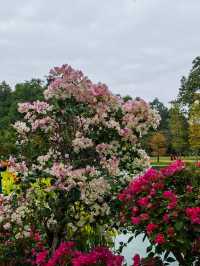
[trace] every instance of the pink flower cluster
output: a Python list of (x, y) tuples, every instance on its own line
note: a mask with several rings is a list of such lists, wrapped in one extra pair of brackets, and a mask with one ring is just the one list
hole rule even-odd
[(158, 228), (158, 225), (157, 225), (153, 223), (149, 223), (146, 227), (146, 231), (148, 235), (151, 235), (156, 228)]
[(193, 224), (200, 224), (200, 207), (192, 207), (190, 208), (186, 208), (186, 214), (190, 219)]
[(117, 103), (117, 97), (113, 96), (105, 84), (99, 83), (94, 85), (88, 78), (84, 76), (82, 72), (74, 69), (68, 65), (64, 65), (60, 67), (56, 67), (50, 71), (51, 77), (51, 82), (47, 89), (44, 93), (46, 99), (55, 98), (64, 100), (64, 99), (73, 97), (79, 102), (84, 102), (88, 104), (94, 106), (98, 100), (95, 98), (101, 98), (102, 101), (109, 101), (109, 103), (113, 102)]
[(12, 157), (10, 157), (9, 160), (9, 171), (17, 173), (23, 173), (25, 176), (28, 171), (28, 168), (25, 161), (23, 161), (19, 163), (16, 162), (16, 158)]
[(134, 254), (133, 261), (133, 266), (140, 266), (141, 264), (141, 260), (139, 255), (137, 253), (135, 256)]
[(72, 242), (64, 242), (60, 244), (60, 245), (55, 251), (52, 256), (47, 263), (48, 251), (44, 250), (38, 253), (34, 262), (35, 265), (40, 266), (47, 266), (66, 265), (66, 263), (70, 263), (70, 265), (75, 266), (80, 266), (99, 265), (99, 264), (107, 266), (122, 266), (124, 258), (123, 257), (118, 255), (114, 255), (111, 251), (106, 248), (102, 247), (98, 247), (87, 253), (85, 252), (81, 252), (74, 249), (76, 243)]
[(47, 117), (42, 118), (40, 119), (36, 119), (32, 124), (32, 131), (36, 131), (38, 128), (47, 130), (51, 128), (52, 128), (52, 126), (54, 123), (53, 119), (47, 116)]
[(129, 185), (128, 188), (124, 189), (121, 194), (118, 195), (119, 200), (124, 201), (124, 202), (128, 201), (135, 195), (143, 191), (147, 191), (149, 189), (152, 182), (152, 180), (158, 180), (160, 176), (159, 172), (151, 168), (144, 173), (144, 174), (140, 176), (135, 178)]
[(102, 247), (97, 247), (99, 248), (96, 248), (92, 251), (90, 253), (86, 253), (78, 252), (76, 254), (72, 260), (72, 265), (75, 266), (80, 266), (97, 265), (101, 264), (108, 266), (121, 266), (123, 262), (124, 257), (117, 255), (115, 255), (110, 251), (106, 248)]
[(175, 193), (171, 191), (165, 191), (164, 190), (163, 195), (164, 198), (169, 200), (169, 203), (167, 207), (168, 209), (172, 209), (176, 207), (177, 203), (177, 197)]
[[(132, 129), (136, 129), (142, 134), (146, 132), (150, 126), (156, 128), (160, 120), (160, 118), (158, 114), (150, 108), (150, 106), (144, 101), (142, 99), (132, 100), (125, 102), (120, 98), (112, 94), (106, 85), (101, 83), (93, 84), (88, 78), (84, 76), (82, 72), (74, 69), (68, 65), (64, 65), (61, 67), (56, 67), (50, 71), (51, 75), (51, 80), (50, 84), (44, 93), (46, 99), (55, 98), (64, 100), (68, 98), (74, 97), (77, 102), (82, 102), (87, 103), (91, 108), (96, 110), (96, 115), (90, 120), (92, 121), (93, 119), (96, 124), (99, 120), (108, 126), (110, 126), (117, 129), (119, 134), (125, 138), (135, 143), (137, 137), (133, 133)], [(122, 119), (122, 129), (115, 120), (109, 121), (104, 119), (111, 110), (116, 110), (120, 108), (123, 111), (124, 115)]]
[(164, 235), (162, 233), (158, 233), (160, 234), (157, 234), (155, 240), (154, 240), (156, 244), (161, 245), (165, 243), (166, 241)]
[(33, 111), (39, 114), (46, 114), (48, 110), (49, 111), (53, 110), (52, 109), (52, 105), (51, 107), (47, 102), (41, 101), (36, 101), (32, 103), (28, 102), (24, 103), (19, 103), (18, 106), (18, 111), (21, 113), (27, 113), (31, 111)]
[(197, 162), (196, 165), (198, 167), (200, 167), (200, 162)]
[[(152, 168), (148, 169), (144, 174), (134, 179), (125, 190), (123, 190), (121, 194), (119, 194), (118, 198), (122, 201), (130, 200), (133, 196), (142, 192), (146, 192), (148, 191), (151, 195), (155, 195), (157, 189), (163, 189), (163, 180), (167, 177), (172, 175), (184, 169), (185, 165), (182, 161), (176, 161), (168, 166), (158, 171)], [(144, 198), (146, 199), (141, 199), (140, 198), (139, 203), (143, 205), (147, 205), (148, 199), (149, 198)], [(173, 203), (175, 203), (175, 195), (173, 195)], [(170, 199), (172, 200), (172, 194)]]
[[(132, 181), (127, 188), (126, 188), (118, 195), (118, 199), (122, 202), (122, 210), (121, 217), (125, 220), (123, 212), (126, 212), (128, 207), (127, 217), (131, 222), (137, 229), (141, 227), (142, 232), (146, 231), (146, 233), (156, 244), (161, 245), (165, 243), (168, 238), (174, 237), (175, 234), (173, 226), (173, 223), (171, 223), (171, 217), (177, 218), (178, 213), (177, 210), (178, 198), (176, 190), (174, 187), (174, 183), (171, 175), (182, 171), (184, 167), (184, 163), (180, 161), (176, 161), (169, 166), (161, 170), (162, 171), (157, 171), (151, 168), (149, 169), (143, 174), (139, 176)], [(158, 212), (157, 221), (155, 215), (156, 211), (161, 205), (163, 209), (162, 212)], [(167, 186), (168, 182), (171, 183), (174, 190), (170, 190)], [(167, 222), (167, 229), (166, 226), (163, 230), (163, 225), (166, 225)], [(167, 212), (165, 205), (167, 200)]]
[(36, 257), (33, 263), (34, 264), (40, 266), (56, 266), (60, 261), (61, 263), (62, 258), (67, 255), (70, 256), (73, 251), (72, 249), (75, 245), (74, 242), (64, 242), (60, 244), (60, 245), (55, 251), (50, 259), (46, 263), (48, 256), (49, 252), (45, 249), (42, 247), (43, 250), (40, 252), (36, 254)]
[(162, 169), (159, 171), (165, 176), (171, 176), (175, 174), (176, 172), (180, 172), (181, 171), (185, 168), (185, 164), (184, 162), (180, 160), (176, 160), (176, 161), (170, 164), (169, 166)]

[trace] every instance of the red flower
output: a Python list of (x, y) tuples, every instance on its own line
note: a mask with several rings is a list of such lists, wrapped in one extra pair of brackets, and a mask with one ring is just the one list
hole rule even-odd
[(140, 224), (140, 220), (141, 221), (139, 217), (133, 217), (131, 218), (132, 224), (136, 225)]
[(200, 162), (197, 162), (196, 165), (198, 167), (200, 167)]
[(133, 266), (140, 266), (140, 257), (137, 253), (133, 258)]
[(159, 183), (155, 183), (151, 186), (156, 190), (162, 190), (164, 188), (164, 184), (161, 182)]
[(168, 221), (169, 223), (169, 216), (166, 212), (163, 216), (163, 221), (167, 223)]
[(144, 221), (149, 220), (149, 215), (147, 213), (144, 213), (140, 214), (141, 221), (142, 219)]
[(133, 215), (137, 215), (139, 210), (139, 208), (137, 207), (133, 207), (132, 209), (132, 213)]
[(149, 198), (147, 197), (142, 197), (144, 198), (140, 198), (137, 202), (139, 206), (147, 207), (145, 206), (147, 206), (149, 202)]
[(200, 224), (200, 207), (195, 207), (191, 208), (186, 208), (186, 214), (190, 219), (192, 223), (196, 224)]
[(36, 259), (36, 264), (39, 265), (45, 263), (46, 258), (48, 254), (48, 251), (46, 250), (43, 251), (37, 254)]
[(169, 200), (170, 201), (167, 207), (168, 209), (172, 209), (176, 207), (177, 203), (177, 197), (175, 193), (169, 190), (170, 191), (165, 191), (163, 192), (163, 196), (164, 198)]
[(160, 234), (157, 234), (155, 240), (154, 240), (156, 244), (161, 245), (165, 243), (166, 241), (164, 235), (162, 233), (158, 233)]
[(146, 230), (148, 235), (152, 234), (152, 233), (158, 226), (158, 225), (151, 223), (150, 223), (146, 226)]
[(175, 231), (173, 227), (169, 227), (167, 230), (167, 235), (170, 237), (174, 237), (175, 233)]
[(183, 161), (179, 160), (178, 160), (174, 162), (167, 167), (164, 168), (159, 171), (165, 176), (171, 176), (177, 172), (179, 172), (185, 168), (185, 163)]

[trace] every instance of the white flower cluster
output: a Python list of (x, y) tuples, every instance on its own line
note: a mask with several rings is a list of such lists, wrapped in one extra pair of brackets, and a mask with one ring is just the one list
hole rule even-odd
[(21, 205), (16, 208), (13, 208), (12, 203), (13, 200), (12, 195), (8, 197), (2, 196), (1, 194), (1, 198), (0, 223), (0, 227), (1, 227), (7, 232), (12, 232), (13, 236), (17, 239), (21, 239), (30, 237), (31, 231), (31, 225), (29, 224), (25, 224), (24, 221), (26, 217), (30, 212), (30, 210), (27, 203), (23, 201), (23, 202), (19, 201)]
[(73, 147), (75, 152), (79, 152), (80, 150), (88, 148), (93, 146), (93, 141), (90, 139), (83, 136), (78, 136), (81, 134), (77, 134), (77, 136), (72, 142)]
[(17, 121), (13, 126), (16, 131), (20, 134), (23, 135), (27, 134), (30, 130), (30, 129), (25, 122)]

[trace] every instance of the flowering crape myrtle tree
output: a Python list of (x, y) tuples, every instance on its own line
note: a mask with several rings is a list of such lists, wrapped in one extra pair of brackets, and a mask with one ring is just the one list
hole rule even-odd
[[(143, 174), (131, 181), (128, 187), (121, 192), (118, 197), (122, 203), (121, 208), (121, 216), (123, 219), (123, 225), (131, 230), (135, 235), (143, 234), (150, 240), (150, 245), (147, 249), (150, 258), (163, 255), (165, 263), (160, 265), (168, 265), (175, 260), (171, 255), (172, 253), (181, 266), (200, 265), (200, 199), (199, 195), (200, 189), (200, 164), (193, 166), (187, 166), (181, 161), (176, 161), (169, 166), (158, 171), (150, 168)], [(136, 256), (137, 262), (135, 266), (141, 266), (138, 256)]]
[(16, 122), (14, 126), (19, 136), (17, 144), (19, 148), (19, 157), (10, 159), (10, 169), (18, 174), (21, 184), (17, 191), (6, 200), (12, 202), (14, 212), (5, 214), (9, 221), (9, 214), (14, 224), (20, 223), (21, 228), (14, 231), (20, 238), (23, 234), (25, 224), (27, 232), (37, 229), (44, 237), (52, 253), (63, 240), (69, 240), (76, 241), (80, 249), (88, 250), (97, 245), (108, 245), (113, 238), (113, 229), (116, 224), (117, 207), (115, 205), (117, 194), (136, 173), (140, 172), (149, 166), (149, 160), (146, 154), (140, 147), (140, 137), (148, 131), (150, 127), (156, 128), (159, 122), (159, 116), (147, 103), (140, 99), (124, 101), (121, 97), (113, 95), (104, 83), (93, 84), (82, 72), (75, 70), (66, 64), (61, 67), (56, 67), (50, 71), (49, 84), (44, 93), (45, 101), (28, 102), (19, 104), (19, 112), (24, 114), (24, 120)]

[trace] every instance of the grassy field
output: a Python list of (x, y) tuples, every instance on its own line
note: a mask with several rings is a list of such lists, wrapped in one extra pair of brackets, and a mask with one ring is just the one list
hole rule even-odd
[[(172, 162), (170, 159), (170, 156), (162, 156), (161, 155), (160, 160), (161, 161), (157, 162), (157, 157), (151, 157), (151, 166), (159, 167), (166, 166)], [(188, 156), (184, 157), (181, 157), (181, 160), (185, 161), (187, 163), (195, 163), (197, 161), (196, 157), (192, 156), (188, 157)]]

